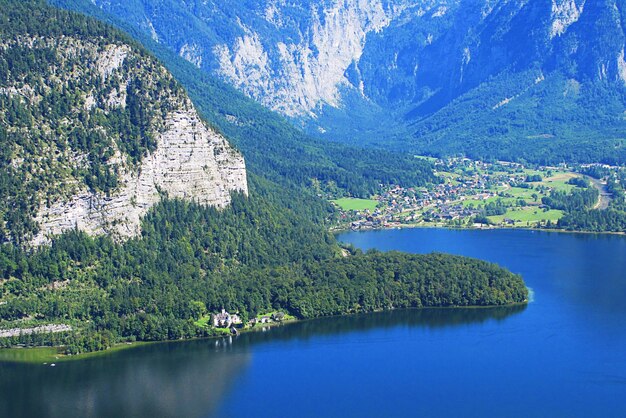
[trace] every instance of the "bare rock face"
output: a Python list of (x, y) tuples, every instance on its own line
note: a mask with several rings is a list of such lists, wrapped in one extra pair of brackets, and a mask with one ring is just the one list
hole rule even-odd
[(562, 35), (567, 29), (567, 28), (578, 20), (584, 8), (585, 0), (578, 0), (577, 2), (573, 0), (552, 0), (551, 15), (552, 23), (550, 29), (550, 38)]
[[(4, 48), (30, 48), (33, 52), (48, 51), (50, 63), (39, 79), (12, 79), (0, 93), (20, 102), (32, 117), (32, 122), (26, 126), (10, 128), (9, 133), (37, 145), (27, 148), (17, 142), (11, 148), (11, 166), (23, 174), (25, 190), (33, 190), (35, 207), (32, 217), (39, 226), (39, 231), (27, 239), (34, 245), (46, 244), (55, 235), (76, 228), (91, 234), (108, 234), (119, 240), (139, 235), (142, 217), (164, 197), (183, 199), (220, 208), (229, 206), (232, 192), (248, 193), (245, 163), (242, 155), (231, 147), (225, 138), (204, 123), (184, 91), (155, 59), (121, 42), (104, 43), (101, 39), (92, 40), (67, 37), (56, 39), (24, 35), (0, 46)], [(74, 98), (74, 105), (64, 110), (52, 110), (52, 116), (39, 111), (41, 101), (55, 103), (50, 97), (56, 90)]]
[(229, 145), (225, 138), (211, 130), (201, 120), (188, 99), (185, 109), (170, 113), (165, 120), (165, 131), (157, 137), (157, 151), (144, 158), (138, 171), (124, 171), (120, 189), (108, 196), (90, 191), (86, 187), (66, 201), (60, 201), (49, 208), (42, 208), (37, 217), (41, 230), (32, 243), (38, 245), (48, 242), (50, 236), (56, 235), (75, 227), (93, 235), (108, 234), (118, 238), (127, 238), (140, 234), (140, 220), (154, 204), (159, 202), (162, 196), (192, 200), (202, 204), (224, 208), (231, 202), (230, 192), (248, 193), (244, 158)]
[[(304, 28), (298, 31), (297, 37), (284, 39), (274, 45), (269, 45), (252, 28), (244, 27), (245, 34), (234, 41), (231, 45), (223, 44), (215, 46), (213, 51), (219, 63), (218, 74), (243, 91), (269, 107), (289, 116), (314, 115), (313, 111), (322, 103), (338, 108), (341, 104), (339, 87), (350, 85), (345, 77), (346, 70), (354, 62), (358, 62), (368, 33), (378, 31), (387, 25), (393, 12), (385, 9), (381, 0), (366, 1), (360, 0), (333, 0), (321, 2), (319, 6), (312, 4), (307, 12), (309, 17)], [(287, 6), (281, 2), (266, 2), (265, 19), (279, 31), (284, 27), (282, 8)]]

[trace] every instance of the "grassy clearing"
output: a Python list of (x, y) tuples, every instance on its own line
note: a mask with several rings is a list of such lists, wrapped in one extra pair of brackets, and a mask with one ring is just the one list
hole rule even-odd
[(35, 348), (6, 348), (0, 350), (0, 362), (16, 362), (31, 363), (54, 362), (64, 357), (59, 348), (53, 347), (39, 347)]
[(332, 202), (339, 206), (341, 209), (346, 210), (362, 211), (365, 210), (374, 211), (379, 203), (375, 200), (371, 199), (345, 198), (340, 198), (342, 199), (332, 200)]
[(545, 186), (550, 187), (556, 190), (570, 192), (575, 186), (567, 184), (567, 181), (573, 178), (583, 176), (573, 173), (569, 173), (561, 172), (563, 173), (558, 173), (551, 177), (544, 179), (541, 184)]
[(505, 218), (513, 220), (520, 223), (520, 226), (526, 226), (526, 223), (537, 223), (541, 221), (548, 221), (555, 222), (563, 216), (563, 212), (559, 210), (554, 210), (544, 211), (536, 207), (527, 207), (523, 208), (513, 208), (508, 210), (505, 215), (491, 216), (487, 218), (495, 224), (499, 224), (503, 222)]
[(419, 155), (415, 155), (414, 158), (418, 159), (425, 160), (432, 163), (436, 162), (438, 159), (434, 157), (424, 156)]
[(542, 195), (535, 190), (517, 187), (512, 187), (507, 190), (503, 193), (507, 193), (514, 197), (514, 198), (519, 199), (519, 198), (531, 201), (533, 200), (532, 197), (533, 194), (537, 194), (538, 196)]
[[(281, 311), (284, 315), (283, 321), (289, 321), (297, 319), (295, 316), (285, 313), (287, 312)], [(271, 318), (273, 314), (280, 312), (278, 311), (272, 311), (272, 312), (261, 314), (256, 315), (257, 318), (267, 317)]]

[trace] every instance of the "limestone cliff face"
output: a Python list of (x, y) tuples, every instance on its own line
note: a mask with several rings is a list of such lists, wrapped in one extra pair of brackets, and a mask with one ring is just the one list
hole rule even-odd
[(235, 191), (247, 193), (245, 164), (241, 155), (232, 148), (222, 136), (209, 129), (199, 117), (188, 99), (182, 108), (166, 115), (164, 132), (158, 134), (156, 151), (144, 158), (138, 169), (125, 169), (122, 173), (119, 189), (108, 195), (91, 191), (85, 186), (67, 200), (59, 201), (50, 207), (42, 207), (36, 219), (42, 229), (32, 242), (38, 245), (47, 242), (49, 237), (77, 227), (93, 235), (108, 234), (118, 238), (132, 237), (140, 233), (140, 220), (152, 206), (159, 202), (162, 196), (192, 200), (202, 204), (224, 207), (230, 203), (230, 193)]
[(289, 116), (311, 115), (314, 109), (323, 104), (336, 107), (340, 105), (339, 87), (349, 85), (345, 73), (349, 66), (360, 58), (368, 32), (378, 31), (388, 24), (393, 11), (385, 8), (381, 0), (331, 0), (312, 4), (304, 10), (307, 17), (296, 25), (290, 21), (287, 3), (283, 1), (266, 2), (265, 18), (278, 32), (291, 25), (295, 35), (278, 40), (273, 44), (250, 27), (244, 26), (245, 33), (230, 44), (219, 44), (213, 49), (219, 63), (218, 73), (238, 88), (271, 108)]
[(232, 192), (248, 193), (244, 159), (223, 137), (203, 122), (183, 89), (155, 59), (122, 42), (68, 37), (50, 38), (26, 35), (0, 42), (0, 52), (8, 54), (29, 54), (47, 60), (36, 77), (13, 72), (0, 90), (0, 94), (16, 108), (25, 122), (12, 124), (8, 129), (10, 164), (6, 168), (14, 178), (20, 179), (38, 228), (26, 239), (35, 245), (47, 243), (53, 235), (75, 228), (94, 234), (108, 234), (121, 239), (139, 235), (141, 218), (165, 196), (184, 199), (222, 208), (230, 204)]
[[(173, 2), (167, 5), (141, 0), (131, 6), (119, 1), (94, 0), (95, 5), (133, 22), (159, 42), (170, 46), (181, 56), (197, 66), (216, 74), (263, 104), (288, 116), (315, 116), (317, 108), (326, 105), (340, 107), (342, 103), (340, 89), (353, 87), (346, 77), (346, 70), (360, 59), (368, 34), (381, 31), (395, 17), (407, 9), (431, 9), (437, 0), (309, 0), (293, 2), (283, 0), (244, 0), (236, 4), (211, 0), (200, 3)], [(171, 15), (186, 22), (182, 30), (172, 30)]]
[[(136, 21), (142, 29), (196, 65), (218, 75), (261, 103), (288, 116), (317, 118), (325, 105), (342, 108), (346, 88), (383, 107), (422, 101), (442, 90), (451, 98), (512, 67), (525, 69), (539, 63), (549, 67), (563, 56), (572, 56), (576, 66), (583, 68), (592, 60), (594, 67), (582, 71), (596, 79), (624, 79), (623, 45), (609, 48), (600, 45), (622, 40), (623, 1), (592, 2), (581, 0), (307, 0), (296, 2), (281, 0), (245, 0), (235, 3), (212, 0), (200, 2), (173, 2), (156, 6), (150, 0), (136, 0), (131, 7), (121, 0), (92, 0), (96, 5), (129, 21)], [(185, 22), (185, 29), (174, 31), (171, 26)], [(602, 22), (602, 30), (584, 21)], [(602, 38), (613, 29), (609, 25), (616, 25), (614, 36)], [(591, 51), (598, 49), (607, 49), (596, 56)], [(171, 15), (177, 16), (178, 23), (171, 22)]]

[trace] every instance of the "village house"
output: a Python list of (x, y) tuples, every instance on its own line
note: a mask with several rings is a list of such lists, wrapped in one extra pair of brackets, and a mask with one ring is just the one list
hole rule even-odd
[(227, 328), (233, 325), (241, 324), (242, 322), (241, 318), (236, 314), (231, 314), (222, 309), (220, 313), (216, 314), (212, 314), (211, 319), (213, 327), (220, 328)]
[(272, 320), (277, 321), (275, 322), (280, 322), (284, 320), (285, 316), (286, 315), (282, 312), (277, 312), (273, 314), (272, 315)]

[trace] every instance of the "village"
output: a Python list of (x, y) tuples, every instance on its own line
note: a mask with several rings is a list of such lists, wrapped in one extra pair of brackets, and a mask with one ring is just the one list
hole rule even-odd
[[(353, 230), (387, 228), (407, 226), (438, 226), (483, 228), (504, 227), (530, 227), (554, 224), (564, 214), (560, 211), (551, 209), (541, 202), (553, 190), (568, 191), (575, 187), (571, 179), (585, 177), (566, 165), (528, 168), (521, 164), (508, 162), (489, 163), (462, 158), (443, 159), (432, 160), (441, 183), (419, 188), (395, 186), (382, 186), (378, 194), (369, 199), (340, 199), (333, 201), (340, 209), (340, 224), (342, 229), (349, 228)], [(601, 166), (607, 169), (619, 169), (619, 167)]]

